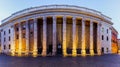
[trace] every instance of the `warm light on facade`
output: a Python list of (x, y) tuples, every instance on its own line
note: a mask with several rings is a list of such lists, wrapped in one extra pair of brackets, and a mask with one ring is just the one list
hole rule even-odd
[[(58, 53), (58, 54), (62, 54), (65, 58), (67, 56), (71, 56), (75, 57), (79, 55), (85, 56), (89, 54), (89, 55), (93, 56), (97, 53), (99, 55), (101, 55), (101, 49), (99, 48), (103, 47), (101, 41), (100, 34), (102, 34), (104, 35), (100, 29), (102, 27), (98, 24), (102, 24), (103, 28), (105, 23), (107, 25), (110, 25), (105, 27), (110, 28), (112, 25), (109, 18), (105, 16), (100, 13), (100, 14), (93, 10), (81, 7), (72, 6), (66, 5), (57, 5), (50, 5), (48, 6), (46, 7), (46, 6), (31, 8), (27, 10), (23, 10), (23, 12), (12, 14), (12, 19), (10, 15), (10, 17), (4, 21), (3, 20), (3, 25), (1, 25), (1, 27), (5, 27), (7, 29), (8, 27), (6, 26), (10, 26), (10, 30), (11, 28), (12, 30), (11, 34), (7, 34), (12, 37), (11, 41), (11, 50), (10, 52), (12, 56), (15, 56), (17, 54), (18, 56), (22, 56), (26, 55), (27, 56), (32, 54), (34, 56), (32, 57), (37, 57), (39, 55), (44, 56), (48, 56), (48, 55), (52, 56)], [(2, 46), (5, 46), (5, 48), (0, 50), (3, 50), (3, 53), (8, 50), (6, 49), (6, 44), (3, 43)], [(62, 11), (57, 10), (56, 8), (61, 8)], [(109, 41), (105, 43), (109, 45), (111, 44)], [(116, 48), (115, 47), (112, 51), (116, 52)], [(11, 23), (10, 25), (5, 22), (8, 21)], [(112, 35), (108, 33), (108, 37)], [(45, 11), (45, 13), (41, 12), (43, 10)], [(18, 16), (18, 18), (14, 18), (17, 16)], [(22, 13), (26, 13), (27, 14), (22, 14)], [(69, 15), (65, 14), (68, 13), (69, 13)], [(55, 9), (51, 9), (51, 7), (53, 8)], [(42, 9), (42, 8), (46, 8), (46, 9)], [(108, 48), (112, 48), (110, 47), (108, 46)], [(20, 18), (23, 17), (24, 15), (24, 18)], [(7, 38), (6, 34), (5, 37)], [(105, 48), (104, 53), (106, 50)], [(78, 16), (75, 15), (79, 14), (78, 15)], [(90, 16), (88, 15), (89, 13), (90, 15)], [(58, 46), (59, 44), (60, 46), (60, 47)], [(50, 11), (47, 10), (49, 9)], [(98, 19), (100, 20), (95, 20)], [(14, 24), (13, 22), (14, 19)], [(102, 22), (105, 21), (104, 23)], [(37, 15), (36, 13), (37, 11)], [(48, 15), (49, 13), (49, 17)], [(98, 17), (99, 15), (99, 19)], [(12, 24), (12, 28), (11, 26)]]
[(93, 56), (94, 56), (94, 50), (90, 50), (90, 55)]
[(82, 52), (82, 56), (86, 56), (86, 52), (85, 49), (80, 52)]

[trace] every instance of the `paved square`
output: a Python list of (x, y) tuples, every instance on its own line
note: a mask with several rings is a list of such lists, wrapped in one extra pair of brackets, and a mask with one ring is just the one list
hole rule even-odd
[(37, 58), (29, 57), (13, 57), (4, 55), (0, 55), (0, 67), (120, 67), (120, 55), (112, 55), (108, 54), (110, 55), (95, 56), (78, 57), (57, 57), (59, 56), (51, 57), (35, 57)]

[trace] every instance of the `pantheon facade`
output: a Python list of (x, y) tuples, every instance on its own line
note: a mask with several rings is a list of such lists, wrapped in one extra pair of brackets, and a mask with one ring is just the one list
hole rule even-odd
[(36, 56), (53, 56), (57, 55), (66, 56), (76, 56), (95, 55), (99, 55), (104, 54), (111, 53), (111, 28), (113, 24), (111, 21), (111, 18), (108, 17), (104, 15), (100, 12), (95, 10), (83, 7), (71, 5), (44, 5), (46, 6), (41, 6), (28, 8), (17, 12), (13, 14), (7, 18), (3, 20), (1, 25), (0, 26), (0, 52), (3, 53), (10, 55), (17, 56), (29, 55)]

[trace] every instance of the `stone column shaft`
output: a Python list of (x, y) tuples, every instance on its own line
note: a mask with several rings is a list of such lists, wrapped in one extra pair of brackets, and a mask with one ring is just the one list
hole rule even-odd
[(67, 56), (66, 45), (66, 16), (63, 16), (63, 55), (66, 56)]
[(97, 51), (98, 55), (101, 55), (101, 32), (100, 23), (98, 23), (97, 26)]
[(12, 41), (11, 48), (11, 52), (13, 57), (15, 54), (15, 26), (13, 24), (12, 28), (12, 32), (13, 32), (12, 36), (12, 40), (11, 43)]
[(37, 42), (38, 44), (37, 39), (38, 39), (37, 36), (37, 19), (34, 19), (34, 46), (33, 55), (36, 56), (37, 54), (37, 50), (38, 52), (37, 47)]
[(85, 45), (85, 21), (86, 20), (82, 19), (82, 38), (81, 43), (82, 41), (82, 47), (81, 54), (84, 55), (86, 54)]
[(56, 44), (57, 46), (56, 41), (56, 28), (57, 30), (56, 25), (56, 16), (53, 16), (53, 48), (52, 52), (53, 50), (53, 55), (57, 54), (56, 53)]
[(18, 55), (21, 56), (22, 50), (22, 27), (20, 22), (19, 25), (19, 50)]
[(47, 28), (46, 17), (43, 17), (43, 40), (42, 44), (43, 42), (42, 46), (43, 44), (42, 56), (46, 56), (47, 50)]
[(90, 54), (93, 55), (94, 55), (93, 44), (93, 21), (90, 21)]
[(26, 54), (29, 54), (29, 23), (30, 22), (26, 21)]
[(77, 55), (76, 52), (76, 17), (73, 17), (73, 22), (72, 26), (73, 24), (72, 29), (72, 34), (73, 46), (72, 52), (72, 56), (76, 56)]

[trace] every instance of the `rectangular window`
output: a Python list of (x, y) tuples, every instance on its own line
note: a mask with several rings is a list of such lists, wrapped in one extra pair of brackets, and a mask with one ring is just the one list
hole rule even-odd
[(16, 35), (16, 39), (19, 39), (19, 35)]
[(15, 26), (15, 30), (18, 31), (19, 31), (19, 24), (16, 24)]
[(108, 30), (107, 28), (107, 32), (108, 34)]
[(104, 32), (104, 28), (102, 28), (102, 32)]
[(4, 44), (4, 49), (5, 51), (6, 47)]
[(30, 36), (32, 37), (33, 36), (33, 32), (30, 32)]
[(5, 43), (6, 39), (4, 36), (4, 41)]
[(107, 37), (107, 42), (109, 39), (107, 35)]
[(9, 43), (9, 48), (10, 50), (11, 46)]
[(25, 38), (25, 33), (22, 34), (23, 38)]
[(102, 40), (104, 40), (104, 36), (102, 34)]
[(5, 30), (4, 32), (4, 36), (6, 34)]
[(9, 37), (9, 42), (11, 39), (9, 35)]
[(19, 28), (17, 26), (16, 31), (19, 31)]
[(9, 35), (11, 32), (9, 28), (9, 30)]

